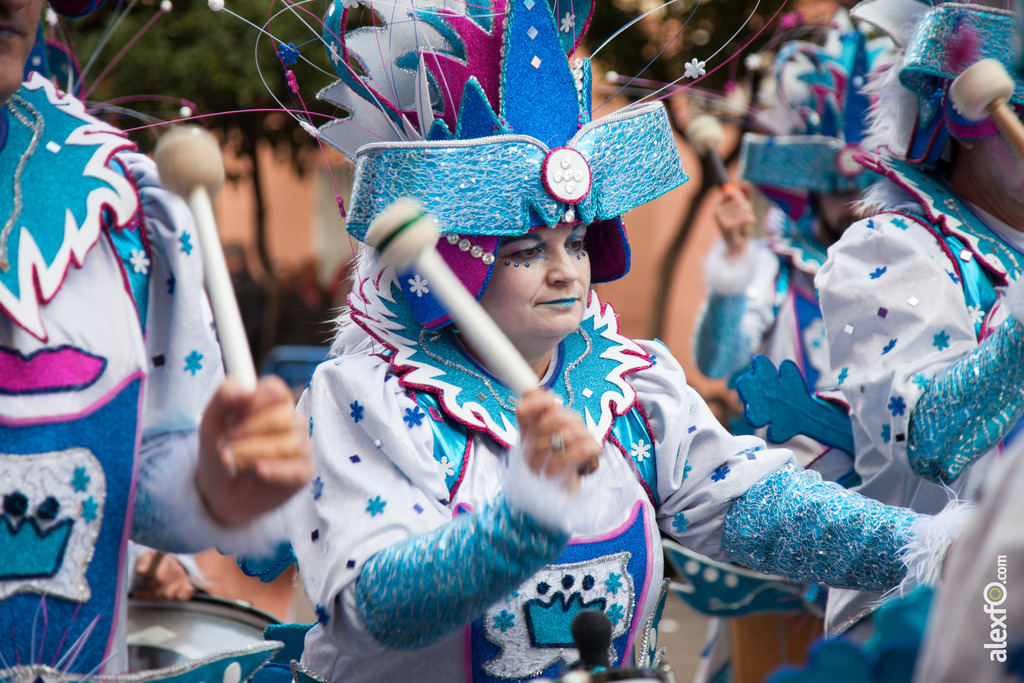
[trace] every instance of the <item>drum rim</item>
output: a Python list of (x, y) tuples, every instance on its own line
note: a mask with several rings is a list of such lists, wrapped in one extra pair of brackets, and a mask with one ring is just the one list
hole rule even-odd
[(129, 611), (134, 609), (151, 612), (168, 611), (187, 609), (203, 615), (226, 618), (249, 627), (259, 627), (261, 632), (268, 626), (284, 623), (273, 615), (260, 609), (245, 601), (231, 600), (197, 592), (189, 601), (148, 601), (131, 598), (128, 602)]

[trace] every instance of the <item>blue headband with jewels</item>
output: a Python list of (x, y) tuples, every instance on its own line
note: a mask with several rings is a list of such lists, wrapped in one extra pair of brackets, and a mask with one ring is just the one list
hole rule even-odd
[(770, 136), (746, 134), (742, 140), (741, 155), (742, 177), (755, 185), (799, 190), (824, 194), (840, 194), (852, 191), (862, 192), (879, 177), (869, 172), (854, 159), (853, 155), (862, 149), (857, 143), (844, 144), (837, 138), (825, 136)]
[(518, 135), (504, 135), (457, 142), (396, 143), (367, 145), (359, 153), (347, 230), (361, 241), (373, 217), (400, 197), (413, 197), (430, 208), (442, 231), (473, 235), (517, 236), (525, 233), (538, 218), (548, 225), (579, 219), (585, 224), (612, 219), (667, 192), (687, 180), (663, 105), (656, 103), (630, 107), (585, 126), (564, 145), (552, 150), (535, 138)]
[(854, 160), (866, 128), (869, 99), (862, 91), (867, 76), (892, 46), (888, 39), (869, 39), (867, 35), (853, 27), (845, 13), (841, 12), (836, 16), (837, 29), (830, 31), (823, 45), (794, 40), (781, 48), (775, 63), (776, 95), (783, 112), (766, 112), (765, 119), (779, 118), (791, 124), (778, 135), (744, 135), (741, 151), (741, 176), (756, 185), (829, 194), (863, 190), (878, 178)]

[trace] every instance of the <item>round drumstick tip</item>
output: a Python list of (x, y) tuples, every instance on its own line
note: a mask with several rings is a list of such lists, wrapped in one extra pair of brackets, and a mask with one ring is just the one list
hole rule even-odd
[(968, 120), (981, 121), (989, 117), (989, 111), (993, 102), (1006, 102), (1013, 94), (1015, 85), (1002, 63), (995, 59), (984, 59), (975, 63), (960, 74), (951, 84), (949, 93), (955, 109)]
[(697, 153), (702, 155), (711, 150), (717, 151), (724, 139), (724, 129), (717, 118), (708, 114), (702, 114), (695, 117), (686, 128), (685, 134)]
[(365, 236), (365, 243), (380, 251), (384, 262), (400, 270), (406, 269), (426, 250), (435, 248), (439, 235), (435, 221), (418, 202), (411, 199), (404, 198), (396, 201), (383, 210), (371, 223)]
[(182, 126), (172, 128), (162, 135), (158, 142), (154, 155), (161, 181), (164, 187), (173, 192), (187, 198), (197, 186), (204, 186), (212, 196), (221, 186), (225, 178), (223, 159), (220, 147), (212, 135), (203, 129), (193, 126)]

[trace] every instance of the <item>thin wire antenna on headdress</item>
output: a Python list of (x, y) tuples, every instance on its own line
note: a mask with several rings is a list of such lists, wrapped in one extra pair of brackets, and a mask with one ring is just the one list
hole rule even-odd
[(93, 82), (83, 94), (81, 99), (87, 99), (95, 89), (118, 63), (128, 52), (135, 43), (164, 15), (170, 12), (172, 7), (171, 0), (162, 0), (157, 10), (150, 18), (125, 44), (99, 75), (95, 78)]
[(661, 49), (643, 68), (633, 76), (617, 91), (595, 108), (595, 111), (599, 110), (609, 102), (614, 99), (626, 89), (655, 63), (674, 41), (678, 39), (685, 29), (701, 4), (695, 2), (693, 7), (686, 19), (671, 39), (665, 42)]
[(138, 0), (130, 0), (129, 4), (125, 8), (122, 0), (120, 0), (109, 20), (108, 24), (95, 49), (83, 68), (79, 77), (83, 83), (103, 49), (138, 2)]
[[(705, 71), (705, 65), (712, 60), (737, 37), (750, 22), (751, 18), (755, 15), (761, 0), (757, 0), (751, 12), (741, 25), (727, 41), (709, 57), (703, 60), (694, 59), (698, 65), (692, 71), (688, 69), (684, 75), (676, 79), (662, 88), (639, 100), (641, 102), (651, 98), (664, 99), (671, 94), (659, 98), (657, 97), (669, 87), (678, 83), (687, 78), (693, 78), (692, 84), (698, 82), (740, 55), (772, 22), (788, 1), (784, 0), (772, 18), (749, 40), (739, 49), (734, 52), (732, 56), (710, 71)], [(696, 78), (691, 74), (697, 73)]]

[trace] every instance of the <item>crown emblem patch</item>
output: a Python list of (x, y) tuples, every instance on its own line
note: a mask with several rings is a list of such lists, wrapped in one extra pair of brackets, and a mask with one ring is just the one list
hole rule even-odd
[[(631, 554), (625, 551), (581, 562), (549, 565), (540, 570), (510, 596), (489, 608), (483, 619), (484, 636), (501, 649), (497, 657), (483, 665), (484, 673), (497, 678), (516, 678), (535, 676), (560, 660), (567, 665), (579, 659), (571, 634), (571, 623), (579, 612), (586, 609), (602, 610), (612, 623), (612, 640), (627, 633), (632, 623), (634, 600), (634, 584), (628, 569)], [(616, 658), (614, 652), (610, 652), (612, 664)]]
[(84, 573), (92, 557), (102, 521), (106, 486), (103, 470), (95, 456), (85, 448), (74, 448), (69, 450), (28, 456), (0, 454), (0, 596), (0, 600), (20, 592), (35, 592), (75, 601), (87, 601), (92, 594)]

